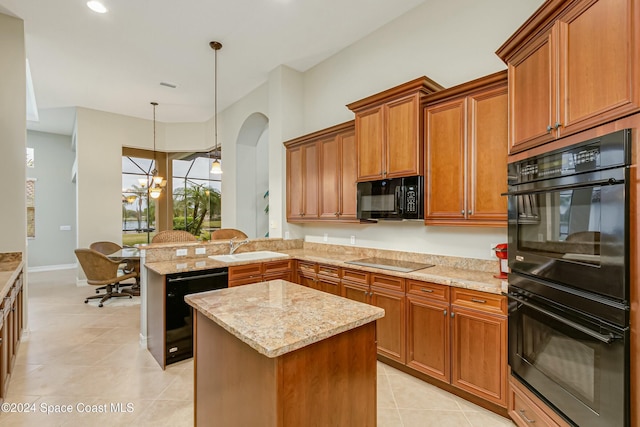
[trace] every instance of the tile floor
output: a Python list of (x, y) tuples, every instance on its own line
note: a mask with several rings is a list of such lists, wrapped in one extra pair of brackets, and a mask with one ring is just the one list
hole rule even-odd
[[(10, 385), (7, 402), (25, 405), (34, 411), (27, 413), (0, 413), (0, 426), (193, 426), (193, 361), (186, 361), (175, 364), (162, 371), (150, 354), (139, 346), (139, 300), (112, 300), (99, 309), (96, 303), (83, 304), (83, 298), (93, 292), (93, 288), (75, 286), (75, 269), (51, 272), (29, 273), (29, 332), (22, 339)], [(510, 421), (383, 364), (378, 362), (378, 426), (463, 427), (491, 427), (514, 426)], [(69, 407), (69, 412), (59, 412)]]

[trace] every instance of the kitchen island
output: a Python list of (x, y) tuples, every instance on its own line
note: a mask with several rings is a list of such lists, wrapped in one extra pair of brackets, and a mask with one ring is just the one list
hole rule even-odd
[(237, 426), (298, 426), (302, 425), (361, 426), (376, 426), (376, 363), (375, 320), (384, 316), (384, 310), (281, 280), (272, 281), (185, 296), (185, 300), (196, 310), (194, 330), (195, 420), (196, 425)]

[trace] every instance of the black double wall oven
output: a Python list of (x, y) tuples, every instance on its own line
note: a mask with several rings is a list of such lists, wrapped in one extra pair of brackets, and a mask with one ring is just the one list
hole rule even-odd
[(631, 131), (626, 129), (578, 144), (521, 161), (509, 164), (509, 277), (509, 361), (513, 375), (572, 424), (580, 427), (629, 426), (629, 206), (628, 195)]

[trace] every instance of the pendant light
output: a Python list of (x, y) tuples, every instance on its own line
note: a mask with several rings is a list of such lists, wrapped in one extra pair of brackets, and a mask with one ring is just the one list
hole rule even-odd
[(163, 177), (159, 175), (157, 168), (156, 143), (156, 106), (159, 104), (156, 102), (149, 103), (153, 106), (153, 145), (154, 165), (154, 169), (151, 171), (152, 177), (151, 181), (149, 183), (149, 194), (151, 198), (155, 199), (159, 198), (161, 194), (163, 189), (166, 185), (166, 181)]
[[(218, 73), (217, 68), (217, 55), (218, 51), (222, 48), (222, 43), (215, 41), (211, 41), (209, 44), (215, 53), (214, 66), (214, 139), (215, 143), (213, 151), (215, 157), (218, 146), (218, 139), (217, 141), (218, 128), (217, 123), (218, 119), (217, 102), (217, 77)], [(212, 174), (223, 174), (219, 158), (215, 158), (212, 164), (210, 172)]]

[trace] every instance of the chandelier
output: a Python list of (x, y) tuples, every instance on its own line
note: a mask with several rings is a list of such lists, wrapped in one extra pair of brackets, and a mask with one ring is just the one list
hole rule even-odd
[(151, 180), (149, 183), (149, 196), (154, 199), (159, 198), (161, 194), (163, 189), (166, 185), (166, 181), (163, 177), (159, 175), (157, 168), (156, 143), (156, 106), (159, 104), (156, 102), (149, 103), (153, 106), (153, 146), (154, 164), (154, 168), (151, 172), (152, 175)]

